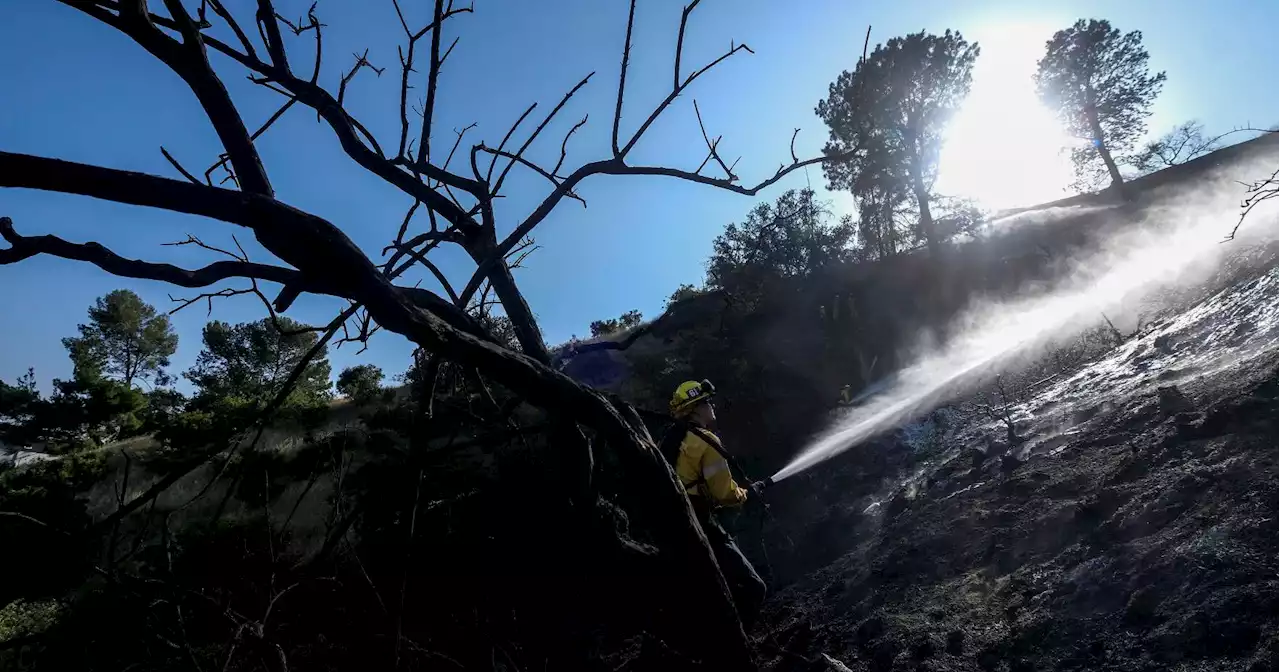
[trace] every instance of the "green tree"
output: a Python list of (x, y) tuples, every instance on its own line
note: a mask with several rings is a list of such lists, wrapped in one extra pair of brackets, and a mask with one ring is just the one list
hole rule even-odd
[[(194, 366), (183, 374), (197, 390), (192, 404), (198, 411), (212, 407), (221, 402), (264, 405), (269, 403), (319, 338), (302, 324), (285, 317), (279, 317), (279, 330), (270, 318), (234, 325), (215, 320), (206, 324), (202, 335), (203, 347)], [(327, 347), (322, 347), (304, 370), (286, 401), (289, 406), (313, 406), (330, 399), (330, 366), (327, 360)]]
[(628, 330), (637, 326), (642, 322), (642, 313), (636, 309), (621, 313), (620, 317), (593, 321), (589, 326), (592, 337), (604, 336)]
[(120, 289), (98, 298), (88, 311), (89, 322), (78, 326), (80, 336), (62, 339), (70, 354), (78, 376), (88, 379), (100, 376), (112, 378), (131, 388), (138, 382), (154, 381), (161, 386), (168, 381), (164, 371), (169, 364), (169, 357), (177, 350), (178, 338), (166, 315), (161, 314), (131, 291)]
[(43, 401), (35, 383), (34, 370), (30, 369), (12, 385), (0, 380), (0, 443), (15, 445), (27, 445), (37, 439), (32, 435), (33, 423)]
[(1166, 78), (1164, 71), (1151, 75), (1148, 68), (1149, 55), (1142, 45), (1141, 31), (1122, 33), (1105, 20), (1081, 19), (1068, 29), (1058, 31), (1047, 43), (1045, 56), (1039, 61), (1035, 81), (1040, 98), (1056, 112), (1068, 132), (1090, 143), (1071, 151), (1080, 185), (1088, 185), (1093, 175), (1101, 175), (1100, 163), (1110, 177), (1112, 187), (1122, 191), (1124, 182), (1115, 158), (1132, 150), (1137, 140), (1145, 134), (1151, 104), (1159, 93)]
[(858, 150), (852, 162), (824, 164), (824, 171), (833, 189), (848, 190), (861, 200), (870, 199), (877, 210), (873, 217), (883, 217), (883, 208), (898, 208), (907, 193), (914, 197), (920, 232), (934, 254), (940, 252), (943, 237), (936, 231), (930, 205), (946, 125), (970, 90), (973, 65), (981, 49), (963, 39), (960, 33), (948, 30), (940, 36), (922, 32), (894, 38), (877, 48), (851, 72), (844, 70), (830, 87), (827, 99), (819, 102), (816, 111), (829, 128), (830, 138), (824, 150), (829, 156)]
[(147, 405), (147, 397), (143, 393), (120, 382), (99, 377), (83, 376), (53, 381), (53, 394), (46, 398), (41, 395), (36, 387), (33, 369), (29, 369), (13, 386), (0, 381), (0, 442), (16, 445), (46, 444), (48, 449), (55, 452), (76, 448), (88, 443), (99, 445), (135, 433), (141, 428), (143, 412)]
[(832, 224), (832, 216), (826, 205), (817, 201), (812, 190), (788, 190), (772, 203), (762, 202), (752, 209), (742, 223), (730, 223), (713, 242), (713, 253), (707, 264), (707, 283), (709, 287), (725, 290), (750, 304), (769, 281), (778, 278), (804, 277), (825, 266), (850, 259), (855, 229), (850, 221)]
[(358, 403), (362, 404), (374, 400), (381, 393), (381, 382), (384, 377), (382, 370), (377, 366), (370, 364), (363, 364), (346, 368), (338, 376), (336, 386), (338, 392)]

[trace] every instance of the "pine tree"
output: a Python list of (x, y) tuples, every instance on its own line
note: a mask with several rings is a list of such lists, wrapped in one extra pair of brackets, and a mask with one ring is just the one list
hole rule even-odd
[(1039, 95), (1050, 108), (1056, 110), (1067, 131), (1089, 142), (1089, 146), (1074, 150), (1072, 155), (1078, 177), (1086, 185), (1091, 171), (1100, 173), (1098, 162), (1104, 166), (1114, 188), (1123, 190), (1124, 179), (1119, 170), (1117, 158), (1132, 150), (1137, 141), (1145, 134), (1151, 104), (1159, 93), (1166, 78), (1164, 71), (1151, 75), (1148, 68), (1149, 55), (1142, 45), (1142, 35), (1139, 30), (1123, 34), (1105, 20), (1081, 19), (1070, 28), (1059, 31), (1047, 42), (1045, 55), (1039, 62), (1035, 78)]

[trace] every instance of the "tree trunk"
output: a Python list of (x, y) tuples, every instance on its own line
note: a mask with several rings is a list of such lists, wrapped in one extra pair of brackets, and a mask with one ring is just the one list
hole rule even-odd
[[(678, 590), (671, 590), (672, 607), (661, 618), (660, 625), (667, 627), (671, 639), (681, 638), (680, 647), (697, 655), (708, 669), (755, 670), (749, 645), (727, 585), (708, 542), (673, 471), (660, 454), (635, 410), (620, 400), (609, 402), (617, 411), (628, 436), (604, 437), (618, 454), (628, 483), (644, 511), (656, 522), (653, 532), (661, 552), (663, 567)], [(547, 366), (551, 358), (531, 310), (505, 263), (497, 264), (488, 277), (511, 322), (525, 354)], [(577, 505), (594, 504), (593, 457), (589, 444), (572, 421), (551, 433), (560, 439), (570, 454), (563, 456), (562, 471)], [(482, 263), (492, 248), (492, 242), (467, 247), (476, 263)], [(530, 400), (553, 409), (545, 400)]]
[(1097, 116), (1096, 110), (1091, 105), (1086, 110), (1086, 114), (1093, 136), (1094, 144), (1107, 169), (1112, 181), (1111, 187), (1123, 196), (1127, 196), (1124, 180), (1104, 140), (1104, 134)]
[[(517, 340), (525, 354), (545, 365), (550, 365), (551, 358), (540, 330), (530, 307), (516, 284), (509, 268), (504, 260), (494, 264), (492, 270), (488, 275), (489, 281), (507, 316), (511, 321)], [(496, 247), (496, 241), (491, 238), (469, 241), (466, 247), (469, 254), (477, 264), (484, 264)], [(464, 310), (467, 306), (458, 306)]]
[(920, 216), (919, 225), (922, 233), (925, 237), (930, 254), (934, 259), (940, 259), (943, 253), (942, 243), (936, 230), (930, 207), (930, 196), (917, 171), (913, 171), (913, 187), (917, 202)]

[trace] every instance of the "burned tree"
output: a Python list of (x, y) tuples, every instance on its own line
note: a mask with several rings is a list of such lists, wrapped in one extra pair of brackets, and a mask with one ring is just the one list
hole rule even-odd
[[(563, 171), (570, 140), (587, 118), (573, 126), (561, 141), (560, 161), (549, 169), (528, 159), (525, 152), (593, 77), (589, 73), (561, 99), (518, 146), (508, 144), (536, 107), (530, 105), (495, 148), (481, 142), (463, 148), (467, 128), (439, 145), (433, 122), (440, 74), (453, 48), (442, 43), (441, 26), (472, 9), (436, 0), (429, 24), (412, 27), (398, 3), (392, 0), (405, 38), (400, 51), (399, 138), (383, 144), (344, 105), (348, 84), (364, 70), (378, 71), (364, 54), (344, 71), (335, 94), (319, 84), (326, 27), (313, 8), (300, 20), (288, 20), (267, 0), (257, 0), (252, 20), (258, 39), (252, 39), (243, 22), (221, 0), (203, 0), (194, 12), (180, 0), (164, 0), (165, 13), (152, 12), (142, 0), (62, 0), (65, 4), (124, 34), (165, 65), (191, 88), (224, 151), (200, 177), (162, 148), (181, 180), (20, 153), (0, 152), (0, 187), (44, 190), (205, 217), (245, 229), (284, 266), (255, 262), (242, 252), (195, 269), (126, 258), (95, 242), (72, 242), (54, 235), (22, 235), (12, 219), (0, 217), (1, 266), (43, 254), (93, 264), (110, 274), (199, 289), (234, 279), (250, 281), (249, 289), (214, 292), (203, 298), (250, 292), (262, 298), (271, 316), (287, 311), (302, 292), (342, 297), (350, 304), (323, 329), (316, 347), (322, 347), (342, 330), (350, 340), (365, 340), (377, 328), (401, 334), (431, 355), (474, 370), (555, 417), (554, 442), (575, 509), (588, 518), (600, 502), (593, 484), (598, 468), (592, 439), (609, 447), (626, 473), (626, 480), (647, 513), (660, 554), (638, 559), (674, 570), (686, 584), (671, 611), (704, 624), (697, 636), (669, 642), (699, 657), (715, 650), (719, 665), (741, 669), (751, 664), (747, 643), (715, 561), (670, 470), (633, 409), (555, 372), (534, 316), (510, 270), (535, 228), (566, 198), (581, 200), (575, 188), (595, 175), (662, 175), (753, 196), (802, 166), (848, 159), (842, 155), (792, 160), (755, 185), (744, 185), (703, 128), (708, 156), (696, 170), (631, 163), (629, 156), (651, 127), (694, 82), (726, 59), (750, 48), (740, 43), (693, 71), (681, 66), (685, 33), (697, 0), (684, 8), (678, 29), (671, 89), (628, 137), (621, 130), (636, 2), (631, 3), (612, 120), (612, 155)], [(413, 200), (385, 250), (387, 261), (376, 265), (334, 222), (279, 202), (256, 143), (283, 114), (306, 107), (325, 123), (349, 160)], [(232, 60), (255, 83), (282, 96), (278, 110), (252, 131), (209, 59), (210, 51)], [(546, 196), (500, 240), (494, 206), (510, 173), (517, 168), (534, 172), (552, 184)], [(521, 352), (504, 348), (466, 309), (492, 291), (509, 319)], [(459, 245), (476, 264), (475, 273), (458, 291), (428, 257), (442, 244)], [(182, 476), (218, 454), (214, 450), (188, 461), (97, 526), (107, 528), (144, 506)], [(440, 280), (445, 297), (424, 289), (394, 284), (397, 278), (419, 265)], [(412, 116), (408, 90), (426, 78), (420, 121)], [(314, 53), (291, 57), (285, 34), (313, 43)], [(281, 286), (273, 300), (267, 301), (259, 282)], [(415, 214), (426, 212), (430, 227), (414, 231)], [(722, 175), (703, 172), (714, 164)]]

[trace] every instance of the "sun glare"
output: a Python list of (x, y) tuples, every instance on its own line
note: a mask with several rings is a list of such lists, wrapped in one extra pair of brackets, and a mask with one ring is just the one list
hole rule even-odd
[(1039, 102), (1033, 81), (1036, 65), (1053, 30), (1032, 25), (1009, 25), (989, 28), (965, 37), (978, 41), (982, 50), (975, 64), (971, 92), (946, 131), (936, 188), (940, 194), (971, 198), (990, 211), (1030, 205), (1065, 197), (1064, 188), (1072, 179), (1070, 161), (1061, 150), (1072, 142), (1050, 111)]

